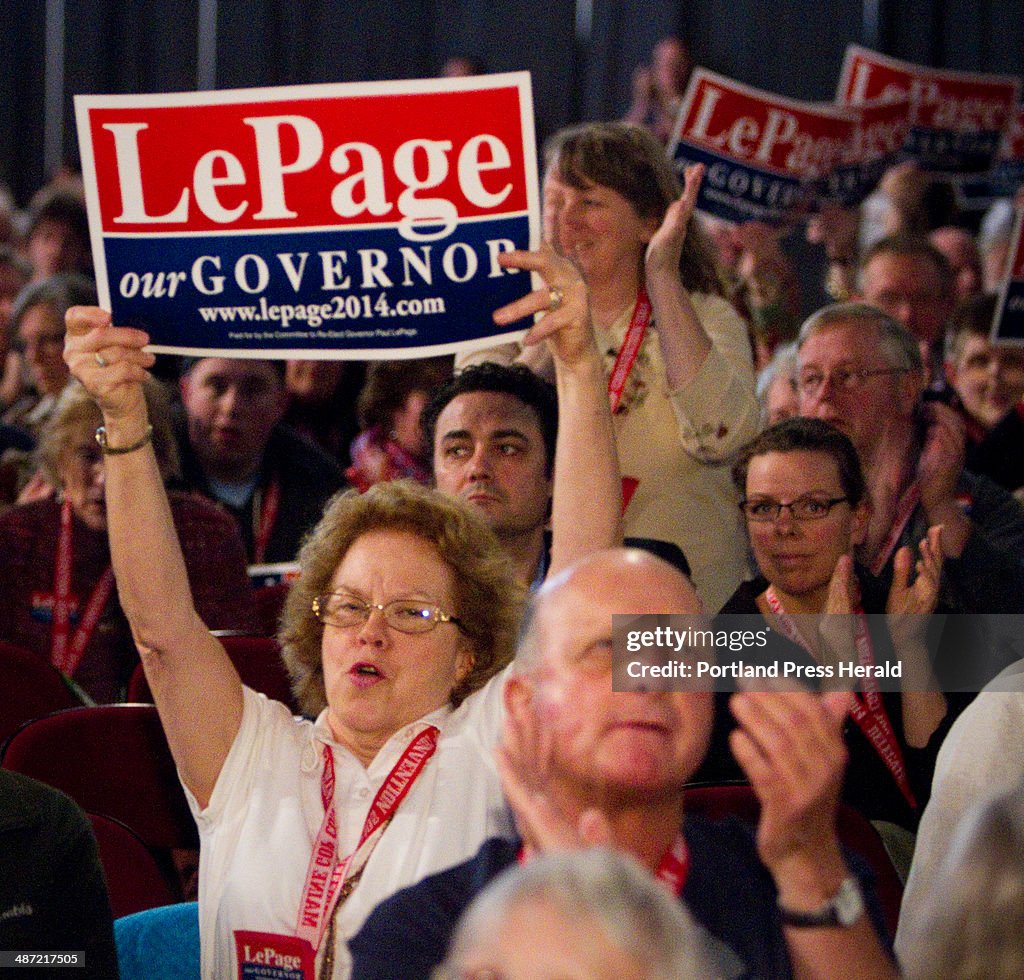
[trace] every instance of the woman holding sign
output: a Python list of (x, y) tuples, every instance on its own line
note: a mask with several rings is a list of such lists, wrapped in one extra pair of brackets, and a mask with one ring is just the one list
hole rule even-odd
[[(589, 290), (598, 346), (604, 358), (623, 482), (625, 535), (670, 541), (682, 548), (705, 606), (716, 610), (747, 573), (746, 552), (735, 508), (736, 497), (724, 463), (757, 432), (759, 412), (754, 390), (752, 351), (746, 326), (725, 298), (713, 255), (693, 215), (704, 168), (689, 168), (682, 193), (662, 146), (643, 128), (623, 123), (595, 123), (560, 131), (546, 146), (543, 197), (545, 239), (579, 266)], [(521, 358), (541, 373), (550, 373), (542, 351), (534, 349)], [(508, 350), (460, 360), (460, 364), (489, 359), (508, 359)]]
[[(470, 857), (485, 838), (510, 829), (491, 751), (500, 723), (502, 669), (512, 657), (522, 595), (509, 562), (476, 512), (427, 488), (401, 482), (335, 498), (300, 554), (301, 573), (286, 605), (281, 636), (296, 695), (314, 722), (291, 718), (288, 709), (244, 688), (219, 642), (208, 633), (193, 607), (152, 449), (140, 384), (153, 361), (143, 331), (112, 326), (106, 311), (78, 308), (68, 315), (67, 362), (101, 405), (105, 428), (107, 514), (115, 573), (165, 731), (201, 830), (200, 922), (203, 976), (271, 975), (342, 977), (348, 974), (347, 940), (380, 901), (400, 888)], [(584, 284), (571, 264), (548, 251), (502, 255), (502, 264), (537, 271), (547, 284), (494, 314), (504, 324), (546, 309), (529, 339), (549, 341), (565, 371), (599, 379)], [(557, 469), (554, 510), (565, 504), (581, 519), (556, 521), (558, 566), (578, 558), (596, 506), (618, 518), (617, 473), (597, 480), (583, 461)], [(579, 419), (598, 460), (615, 459), (609, 424), (596, 434), (587, 427), (603, 406), (603, 389), (595, 383), (588, 394), (565, 393), (571, 406), (562, 435), (575, 442), (573, 418)]]

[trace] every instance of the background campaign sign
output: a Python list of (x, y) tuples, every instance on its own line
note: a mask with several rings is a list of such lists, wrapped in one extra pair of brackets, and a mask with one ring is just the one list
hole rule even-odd
[(860, 204), (877, 185), (886, 170), (900, 158), (909, 132), (909, 99), (903, 98), (891, 100), (874, 100), (846, 107), (855, 117), (847, 147), (842, 159), (818, 187), (819, 198), (850, 207)]
[(531, 289), (530, 274), (500, 269), (495, 258), (503, 250), (535, 247), (539, 239), (539, 211), (531, 88), (527, 72), (462, 79), (343, 84), (142, 96), (76, 96), (75, 103), (100, 301), (120, 323), (146, 328), (157, 352), (265, 357), (420, 357), (520, 336), (518, 330), (497, 334), (490, 314)]
[(877, 99), (908, 98), (910, 103), (910, 129), (904, 151), (928, 170), (958, 175), (985, 174), (991, 168), (1000, 145), (1003, 132), (1016, 112), (1020, 83), (1015, 77), (935, 69), (894, 59), (856, 45), (850, 45), (846, 48), (836, 102), (846, 105)]
[(845, 154), (857, 115), (837, 106), (800, 102), (758, 90), (699, 67), (692, 73), (669, 152), (680, 179), (686, 164), (702, 163), (707, 166), (698, 201), (699, 210), (729, 221), (759, 220), (773, 224), (791, 220), (810, 206), (812, 182), (829, 175)]
[(1004, 134), (1003, 141), (991, 179), (991, 190), (995, 196), (1012, 196), (1020, 187), (1024, 186), (1024, 106), (1018, 106), (1011, 122)]
[(1024, 345), (1024, 210), (1018, 210), (1016, 218), (1014, 234), (1010, 248), (1010, 268), (1008, 276), (1002, 288), (993, 323), (992, 339), (996, 341), (1011, 341)]

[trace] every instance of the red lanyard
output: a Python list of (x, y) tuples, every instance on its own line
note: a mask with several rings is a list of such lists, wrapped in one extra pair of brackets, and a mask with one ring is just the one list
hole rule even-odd
[[(672, 844), (663, 856), (655, 873), (655, 878), (662, 883), (677, 896), (681, 895), (688, 875), (689, 867), (689, 850), (683, 835), (680, 831), (676, 836)], [(518, 864), (524, 864), (527, 859), (526, 845), (521, 845), (517, 854), (517, 860)]]
[(108, 565), (98, 580), (81, 612), (79, 624), (69, 644), (70, 622), (70, 604), (73, 550), (72, 507), (66, 499), (61, 506), (60, 527), (55, 564), (51, 634), (51, 663), (68, 676), (72, 676), (77, 669), (115, 584), (112, 568)]
[(895, 520), (889, 532), (879, 547), (879, 551), (870, 568), (873, 575), (878, 576), (887, 564), (915, 509), (920, 499), (920, 491), (919, 486), (916, 481), (905, 490), (898, 503)]
[(321, 798), (325, 812), (323, 821), (315, 839), (298, 912), (296, 935), (310, 943), (314, 950), (318, 950), (345, 879), (363, 868), (395, 812), (436, 749), (439, 731), (435, 726), (429, 726), (412, 740), (390, 772), (371, 804), (356, 849), (346, 857), (339, 859), (337, 815), (334, 803), (335, 775), (333, 755), (330, 746), (324, 744), (323, 753), (324, 765), (321, 782)]
[(613, 414), (617, 411), (628, 378), (641, 346), (652, 316), (652, 306), (645, 288), (640, 286), (631, 319), (610, 375), (608, 385), (611, 412)]
[(269, 540), (279, 511), (281, 490), (278, 478), (275, 474), (265, 491), (257, 490), (253, 513), (254, 537), (253, 564), (259, 564), (263, 562)]
[[(905, 764), (894, 730), (885, 710), (877, 680), (868, 669), (867, 676), (859, 679), (860, 690), (856, 691), (851, 716), (883, 761), (910, 807), (916, 809), (917, 803), (910, 786)], [(778, 621), (779, 627), (789, 640), (810, 651), (789, 615), (783, 608), (773, 586), (769, 586), (765, 593), (766, 602)], [(857, 609), (855, 643), (861, 667), (873, 667), (875, 663), (867, 619), (862, 609)]]

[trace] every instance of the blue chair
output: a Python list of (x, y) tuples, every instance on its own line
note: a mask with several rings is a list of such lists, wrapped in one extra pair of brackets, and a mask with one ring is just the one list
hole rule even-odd
[(188, 902), (154, 908), (116, 919), (114, 928), (121, 980), (200, 980), (200, 951), (198, 903)]

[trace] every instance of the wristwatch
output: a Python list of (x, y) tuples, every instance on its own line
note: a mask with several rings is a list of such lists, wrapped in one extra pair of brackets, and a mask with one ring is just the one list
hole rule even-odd
[(841, 883), (833, 898), (817, 909), (810, 911), (798, 911), (786, 908), (780, 901), (778, 905), (783, 923), (789, 926), (801, 928), (826, 927), (840, 927), (847, 928), (855, 924), (861, 917), (865, 910), (863, 895), (857, 878), (849, 874)]

